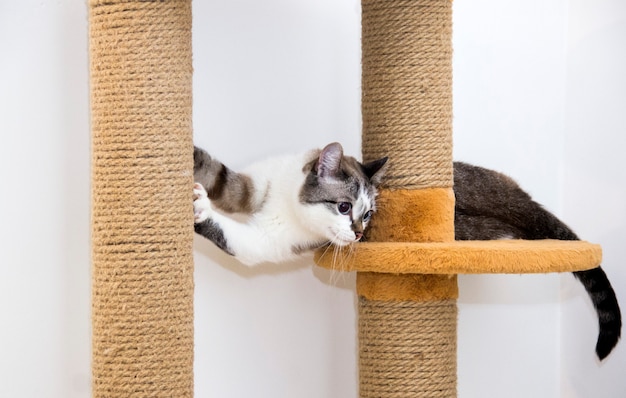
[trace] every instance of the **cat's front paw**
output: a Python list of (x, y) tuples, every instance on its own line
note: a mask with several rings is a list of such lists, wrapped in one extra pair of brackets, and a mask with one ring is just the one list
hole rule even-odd
[(200, 223), (204, 221), (210, 217), (211, 211), (211, 204), (206, 191), (202, 185), (196, 182), (193, 187), (193, 191), (194, 223)]

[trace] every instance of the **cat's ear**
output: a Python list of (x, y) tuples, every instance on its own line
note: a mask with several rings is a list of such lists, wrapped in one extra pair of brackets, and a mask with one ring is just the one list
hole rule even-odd
[(318, 176), (324, 178), (334, 176), (339, 172), (343, 155), (343, 149), (341, 144), (335, 142), (327, 145), (320, 153), (316, 167)]
[(378, 185), (381, 181), (386, 169), (385, 165), (388, 160), (388, 157), (384, 157), (377, 160), (372, 161), (362, 165), (363, 171), (370, 180), (374, 185)]

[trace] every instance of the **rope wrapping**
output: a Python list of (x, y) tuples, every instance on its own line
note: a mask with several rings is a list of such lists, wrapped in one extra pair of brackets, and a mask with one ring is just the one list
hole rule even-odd
[(360, 296), (359, 305), (360, 387), (360, 398), (410, 398), (417, 397), (448, 398), (456, 396), (456, 325), (457, 309), (455, 300), (443, 300), (422, 302), (404, 301), (387, 301), (369, 300)]
[(92, 367), (93, 397), (193, 397), (193, 213), (191, 193), (193, 162), (192, 123), (191, 0), (138, 1), (90, 0), (89, 7), (92, 138)]
[(391, 159), (385, 178), (385, 187), (392, 189), (414, 189), (452, 186), (452, 9), (450, 0), (362, 0), (362, 103), (363, 125), (362, 150), (364, 162), (386, 156)]
[[(362, 150), (364, 162), (386, 156), (390, 158), (379, 205), (379, 213), (386, 216), (373, 220), (371, 237), (376, 241), (389, 242), (445, 241), (454, 239), (453, 211), (452, 122), (452, 4), (450, 0), (362, 0), (362, 115), (363, 119)], [(418, 278), (408, 275), (358, 273), (357, 290), (359, 297), (360, 398), (412, 398), (439, 397), (452, 398), (456, 396), (456, 278), (428, 275)], [(406, 202), (406, 197), (416, 198), (425, 206), (412, 206), (415, 201)], [(382, 264), (382, 269), (392, 269), (394, 264)], [(423, 217), (426, 207), (429, 217)]]

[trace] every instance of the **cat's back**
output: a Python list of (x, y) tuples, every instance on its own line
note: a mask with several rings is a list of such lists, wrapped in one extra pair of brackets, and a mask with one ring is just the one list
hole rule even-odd
[(457, 205), (462, 207), (465, 205), (472, 207), (480, 205), (485, 206), (503, 205), (507, 203), (522, 201), (531, 201), (530, 196), (519, 186), (515, 180), (504, 174), (490, 169), (461, 162), (454, 162), (454, 189)]
[(463, 162), (454, 162), (454, 186), (463, 189), (491, 189), (495, 187), (499, 190), (521, 190), (518, 184), (510, 177), (502, 173), (493, 170)]

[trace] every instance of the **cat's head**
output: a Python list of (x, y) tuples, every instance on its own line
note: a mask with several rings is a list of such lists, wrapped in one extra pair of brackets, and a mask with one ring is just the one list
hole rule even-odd
[(305, 182), (300, 192), (300, 200), (305, 206), (309, 225), (316, 233), (323, 236), (331, 243), (342, 246), (352, 243), (361, 239), (371, 217), (376, 208), (375, 203), (377, 192), (376, 187), (380, 182), (385, 170), (386, 157), (378, 160), (363, 164), (350, 156), (344, 156), (342, 146), (338, 143), (331, 143), (321, 150), (314, 153), (311, 160), (305, 165), (303, 170), (306, 174)]

